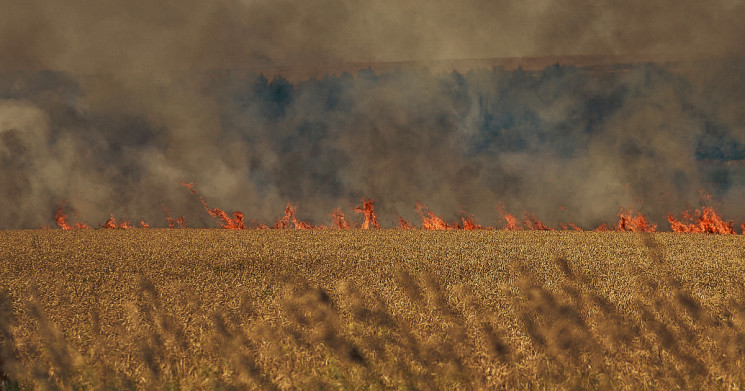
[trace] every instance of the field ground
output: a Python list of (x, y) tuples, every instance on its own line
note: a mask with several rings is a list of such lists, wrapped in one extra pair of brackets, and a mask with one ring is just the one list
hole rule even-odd
[(179, 389), (272, 388), (412, 389), (535, 388), (745, 388), (745, 237), (696, 234), (595, 232), (370, 230), (292, 230), (138, 229), (134, 230), (52, 230), (0, 231), (0, 376), (6, 388), (175, 388)]

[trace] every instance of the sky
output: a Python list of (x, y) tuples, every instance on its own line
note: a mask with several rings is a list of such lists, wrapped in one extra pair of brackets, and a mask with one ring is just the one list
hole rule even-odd
[[(135, 221), (143, 218), (156, 226), (165, 224), (163, 206), (197, 226), (216, 226), (195, 197), (178, 184), (192, 181), (212, 207), (241, 211), (267, 224), (293, 201), (302, 217), (317, 223), (328, 223), (331, 208), (339, 206), (348, 212), (362, 197), (375, 198), (384, 225), (395, 225), (398, 214), (415, 221), (414, 203), (419, 200), (450, 219), (468, 210), (488, 224), (496, 224), (494, 206), (501, 202), (516, 215), (528, 210), (553, 224), (570, 218), (586, 226), (613, 221), (619, 207), (638, 206), (662, 224), (667, 212), (698, 204), (700, 188), (712, 193), (731, 218), (745, 219), (745, 213), (734, 205), (744, 196), (745, 176), (738, 161), (745, 157), (743, 48), (745, 4), (738, 1), (460, 1), (142, 1), (29, 1), (4, 3), (0, 17), (0, 165), (0, 228), (32, 228), (54, 224), (54, 213), (59, 207), (96, 227), (111, 214)], [(577, 56), (658, 59), (658, 65), (639, 64), (608, 75), (568, 66), (524, 71), (477, 66), (455, 74), (419, 69), (436, 60)], [(313, 69), (313, 80), (278, 78), (283, 69), (302, 74), (302, 69)], [(381, 65), (387, 62), (413, 62), (417, 64), (399, 72)], [(372, 71), (349, 69), (349, 63), (371, 66)]]

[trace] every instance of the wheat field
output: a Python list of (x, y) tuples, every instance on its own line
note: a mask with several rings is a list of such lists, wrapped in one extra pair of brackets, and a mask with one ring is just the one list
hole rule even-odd
[(702, 234), (534, 231), (314, 230), (135, 229), (131, 230), (48, 230), (0, 231), (0, 380), (4, 389), (544, 389), (660, 389), (681, 388), (736, 389), (745, 387), (745, 236)]

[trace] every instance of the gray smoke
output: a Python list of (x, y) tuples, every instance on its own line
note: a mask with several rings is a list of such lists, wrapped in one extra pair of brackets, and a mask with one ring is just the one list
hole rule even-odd
[[(679, 212), (687, 204), (698, 205), (699, 188), (711, 192), (728, 218), (744, 220), (745, 212), (739, 206), (745, 184), (744, 77), (741, 22), (745, 9), (739, 2), (723, 1), (705, 6), (695, 2), (632, 2), (621, 8), (594, 2), (440, 2), (276, 1), (155, 2), (75, 1), (56, 4), (38, 0), (4, 5), (0, 25), (0, 228), (30, 228), (51, 224), (58, 206), (92, 225), (100, 225), (110, 215), (165, 226), (164, 205), (175, 215), (185, 215), (191, 226), (214, 226), (196, 197), (178, 184), (193, 181), (211, 207), (243, 211), (249, 219), (270, 224), (289, 201), (297, 204), (299, 217), (319, 224), (328, 223), (331, 209), (340, 206), (347, 212), (363, 197), (375, 198), (382, 225), (395, 226), (398, 215), (416, 222), (415, 202), (420, 201), (450, 220), (467, 210), (485, 224), (497, 224), (494, 206), (501, 201), (513, 213), (531, 212), (549, 224), (572, 221), (589, 228), (614, 219), (619, 207), (638, 206), (665, 229), (665, 212)], [(349, 61), (389, 61), (545, 55), (550, 54), (616, 55), (655, 55), (680, 61), (660, 65), (640, 64), (601, 70), (559, 66), (533, 71), (481, 68), (462, 73), (429, 72), (420, 68), (382, 73), (366, 70), (351, 74), (327, 74), (323, 71)], [(315, 69), (315, 79), (262, 78), (260, 72), (274, 75), (283, 70)]]

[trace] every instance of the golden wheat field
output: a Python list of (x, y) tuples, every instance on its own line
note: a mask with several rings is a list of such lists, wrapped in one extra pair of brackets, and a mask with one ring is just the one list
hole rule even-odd
[(734, 389), (745, 387), (745, 237), (696, 234), (595, 232), (371, 230), (282, 230), (140, 229), (132, 230), (50, 230), (0, 231), (0, 374), (5, 389), (457, 389), (532, 388), (649, 389), (694, 388)]

